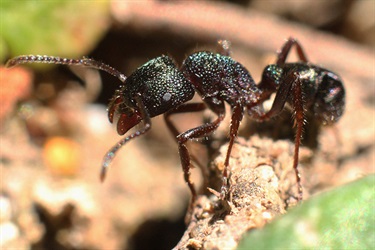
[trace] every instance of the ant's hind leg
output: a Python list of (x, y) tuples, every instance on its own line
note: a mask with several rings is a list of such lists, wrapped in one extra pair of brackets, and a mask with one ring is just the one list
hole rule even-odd
[(293, 39), (295, 38), (290, 37), (284, 44), (280, 51), (278, 53), (278, 58), (276, 62), (276, 64), (280, 66), (281, 65), (285, 64), (287, 56), (288, 56), (291, 49), (293, 45), (295, 45), (297, 50), (297, 54), (298, 54), (300, 60), (304, 62), (308, 62), (307, 56), (306, 55), (302, 47), (298, 41), (299, 40)]
[(291, 70), (283, 79), (282, 83), (279, 88), (277, 92), (273, 103), (271, 109), (267, 113), (262, 116), (261, 120), (268, 120), (273, 117), (277, 116), (282, 110), (289, 96), (293, 96), (293, 104), (295, 124), (296, 128), (295, 141), (294, 153), (293, 166), (295, 173), (298, 190), (297, 200), (301, 201), (303, 197), (303, 192), (300, 173), (298, 169), (299, 153), (299, 148), (301, 144), (301, 140), (303, 131), (303, 127), (305, 120), (304, 104), (302, 92), (302, 84), (298, 73), (293, 70)]

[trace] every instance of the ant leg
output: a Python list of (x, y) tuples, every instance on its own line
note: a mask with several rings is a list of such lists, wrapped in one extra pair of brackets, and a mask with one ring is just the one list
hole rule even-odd
[(110, 163), (115, 156), (116, 152), (125, 144), (129, 141), (133, 139), (146, 133), (151, 127), (151, 120), (149, 115), (145, 108), (144, 104), (141, 100), (141, 96), (139, 94), (134, 97), (140, 110), (141, 116), (142, 117), (144, 121), (144, 125), (142, 129), (137, 131), (134, 133), (122, 139), (113, 146), (106, 154), (103, 160), (100, 176), (100, 180), (103, 182), (106, 176), (107, 171)]
[(230, 184), (229, 183), (230, 172), (229, 165), (229, 160), (234, 142), (234, 141), (237, 136), (239, 126), (241, 121), (243, 117), (243, 113), (244, 109), (241, 105), (236, 105), (233, 109), (230, 127), (230, 139), (226, 155), (222, 177), (222, 185), (220, 194), (220, 198), (221, 200), (225, 200), (227, 198)]
[[(164, 115), (164, 119), (168, 128), (174, 137), (175, 138), (177, 139), (177, 136), (182, 133), (181, 132), (177, 130), (176, 126), (174, 124), (170, 119), (170, 116), (174, 114), (178, 114), (194, 112), (199, 112), (204, 110), (208, 107), (203, 103), (186, 103), (188, 104), (183, 104), (177, 107), (177, 108), (165, 113)], [(191, 157), (192, 161), (196, 163), (199, 167), (202, 172), (206, 186), (207, 186), (208, 182), (208, 171), (206, 167), (201, 164), (199, 160), (193, 155), (189, 156)]]
[(300, 173), (298, 169), (299, 151), (299, 148), (301, 144), (302, 135), (303, 131), (303, 126), (305, 122), (304, 111), (304, 106), (302, 92), (302, 84), (300, 79), (297, 75), (296, 78), (295, 84), (292, 89), (294, 98), (293, 99), (294, 115), (296, 130), (295, 139), (294, 158), (293, 167), (295, 171), (297, 186), (298, 184), (298, 195), (297, 199), (298, 201), (302, 201), (303, 197), (303, 191), (301, 181), (301, 177)]
[(306, 62), (308, 62), (308, 60), (305, 53), (304, 52), (302, 47), (299, 42), (295, 39), (291, 37), (290, 37), (285, 43), (281, 49), (278, 53), (278, 58), (276, 62), (276, 64), (280, 66), (281, 65), (285, 64), (286, 60), (287, 57), (293, 45), (295, 45), (297, 50), (297, 53), (301, 61)]
[(203, 103), (190, 103), (186, 104), (183, 104), (177, 107), (177, 108), (167, 112), (164, 114), (164, 118), (168, 128), (170, 130), (174, 137), (177, 137), (180, 133), (177, 129), (176, 127), (170, 119), (170, 116), (174, 114), (186, 113), (193, 112), (199, 112), (204, 110), (207, 108), (205, 104)]
[(295, 79), (298, 78), (297, 72), (296, 74), (292, 68), (287, 74), (284, 79), (282, 79), (281, 83), (275, 97), (274, 101), (270, 110), (266, 113), (262, 115), (259, 115), (259, 120), (264, 121), (276, 116), (283, 110), (285, 103), (286, 103), (289, 96), (295, 80)]
[(214, 104), (210, 106), (211, 102), (207, 101), (208, 98), (206, 100), (208, 105), (214, 113), (218, 114), (218, 118), (211, 122), (189, 130), (185, 132), (180, 134), (176, 137), (180, 154), (180, 158), (184, 174), (184, 178), (187, 183), (192, 194), (192, 198), (191, 205), (193, 204), (197, 196), (197, 194), (193, 184), (190, 179), (190, 155), (188, 150), (186, 146), (187, 141), (207, 136), (216, 130), (224, 118), (225, 116), (225, 107), (223, 101), (219, 104)]
[(293, 169), (295, 170), (296, 180), (298, 187), (298, 195), (297, 200), (301, 201), (303, 197), (303, 193), (301, 181), (301, 177), (298, 169), (299, 149), (301, 142), (302, 135), (303, 131), (303, 126), (305, 121), (304, 112), (304, 106), (302, 92), (302, 84), (300, 79), (299, 74), (292, 69), (289, 72), (283, 80), (276, 95), (275, 99), (271, 108), (267, 113), (263, 115), (261, 120), (267, 120), (279, 114), (282, 110), (286, 102), (288, 97), (292, 94), (293, 105), (294, 111), (294, 116), (296, 129), (295, 140), (294, 156), (293, 163)]

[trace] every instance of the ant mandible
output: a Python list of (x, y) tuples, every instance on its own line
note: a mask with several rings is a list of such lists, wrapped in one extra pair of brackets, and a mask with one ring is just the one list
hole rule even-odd
[[(47, 63), (69, 65), (80, 65), (102, 70), (116, 77), (123, 83), (115, 93), (108, 106), (108, 116), (111, 123), (117, 118), (117, 133), (122, 135), (142, 121), (144, 125), (141, 129), (122, 139), (108, 151), (103, 161), (100, 180), (104, 180), (107, 169), (115, 154), (125, 143), (147, 132), (151, 127), (151, 118), (163, 114), (168, 127), (177, 140), (180, 157), (185, 179), (192, 194), (192, 204), (197, 196), (196, 190), (190, 178), (190, 156), (186, 145), (188, 141), (208, 136), (216, 130), (225, 117), (225, 101), (230, 105), (232, 112), (229, 137), (229, 144), (225, 158), (220, 199), (227, 199), (229, 187), (229, 160), (232, 148), (245, 110), (250, 117), (258, 121), (264, 121), (276, 116), (282, 111), (286, 102), (293, 108), (296, 129), (293, 166), (298, 187), (298, 193), (297, 200), (301, 201), (303, 197), (300, 173), (298, 169), (299, 149), (301, 141), (306, 114), (311, 113), (322, 124), (331, 124), (337, 121), (344, 112), (345, 100), (345, 89), (339, 76), (328, 70), (309, 63), (303, 49), (297, 40), (289, 38), (278, 53), (276, 63), (268, 66), (264, 69), (260, 83), (256, 85), (250, 74), (244, 67), (229, 56), (229, 49), (223, 45), (222, 53), (214, 53), (205, 51), (192, 54), (184, 60), (180, 69), (170, 57), (163, 55), (151, 60), (139, 68), (128, 77), (112, 67), (103, 63), (88, 58), (78, 59), (71, 59), (48, 56), (18, 56), (6, 62), (8, 67), (26, 63)], [(218, 117), (212, 121), (180, 133), (170, 119), (171, 115), (181, 113), (202, 111), (207, 108), (214, 112)], [(300, 62), (286, 63), (286, 59), (293, 45), (295, 45)], [(269, 111), (264, 110), (263, 103), (271, 97), (276, 92), (272, 106)], [(193, 98), (196, 91), (201, 96), (203, 103), (185, 103)]]

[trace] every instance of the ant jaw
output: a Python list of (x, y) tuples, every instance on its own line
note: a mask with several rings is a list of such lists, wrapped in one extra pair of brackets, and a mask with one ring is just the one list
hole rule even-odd
[(118, 105), (122, 102), (122, 98), (120, 97), (116, 97), (115, 99), (111, 100), (110, 105), (109, 103), (108, 114), (108, 118), (111, 124), (112, 123), (113, 123), (114, 116), (116, 112), (117, 108), (118, 110)]
[(136, 125), (143, 119), (138, 110), (134, 110), (130, 108), (125, 108), (127, 109), (123, 110), (118, 106), (123, 102), (123, 98), (120, 96), (118, 96), (112, 100), (109, 105), (108, 112), (108, 118), (111, 123), (113, 123), (115, 115), (119, 113), (119, 117), (117, 123), (117, 131), (119, 135), (124, 135), (128, 130), (132, 128)]
[(130, 129), (137, 125), (142, 119), (142, 118), (138, 111), (136, 109), (134, 112), (130, 114), (126, 114), (124, 113), (120, 114), (117, 124), (117, 131), (119, 135), (123, 135)]

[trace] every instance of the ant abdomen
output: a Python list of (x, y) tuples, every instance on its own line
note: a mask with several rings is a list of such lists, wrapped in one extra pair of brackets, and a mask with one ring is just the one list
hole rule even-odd
[[(338, 75), (326, 69), (307, 63), (301, 63), (288, 63), (281, 66), (274, 64), (266, 67), (263, 73), (262, 80), (258, 87), (262, 89), (266, 92), (272, 93), (279, 87), (280, 83), (286, 81), (291, 72), (297, 76), (302, 88), (304, 107), (306, 111), (312, 114), (320, 124), (329, 125), (338, 121), (344, 112), (345, 104), (345, 90), (342, 81)], [(290, 94), (287, 97), (287, 102), (292, 106), (297, 95)], [(289, 87), (292, 89), (297, 82), (295, 82)]]
[(344, 112), (345, 106), (345, 89), (341, 80), (339, 76), (332, 72), (328, 71), (324, 71), (322, 75), (322, 80), (318, 88), (313, 106), (314, 115), (321, 123), (325, 125), (329, 125), (334, 123), (338, 121)]
[[(311, 112), (320, 124), (327, 125), (332, 124), (338, 121), (344, 112), (345, 102), (345, 90), (342, 81), (338, 75), (326, 69), (314, 65), (303, 63), (290, 63), (283, 66), (284, 76), (288, 74), (289, 71), (298, 72), (298, 77), (302, 84), (302, 88), (304, 103), (307, 112)], [(293, 95), (290, 95), (288, 103), (293, 103)]]

